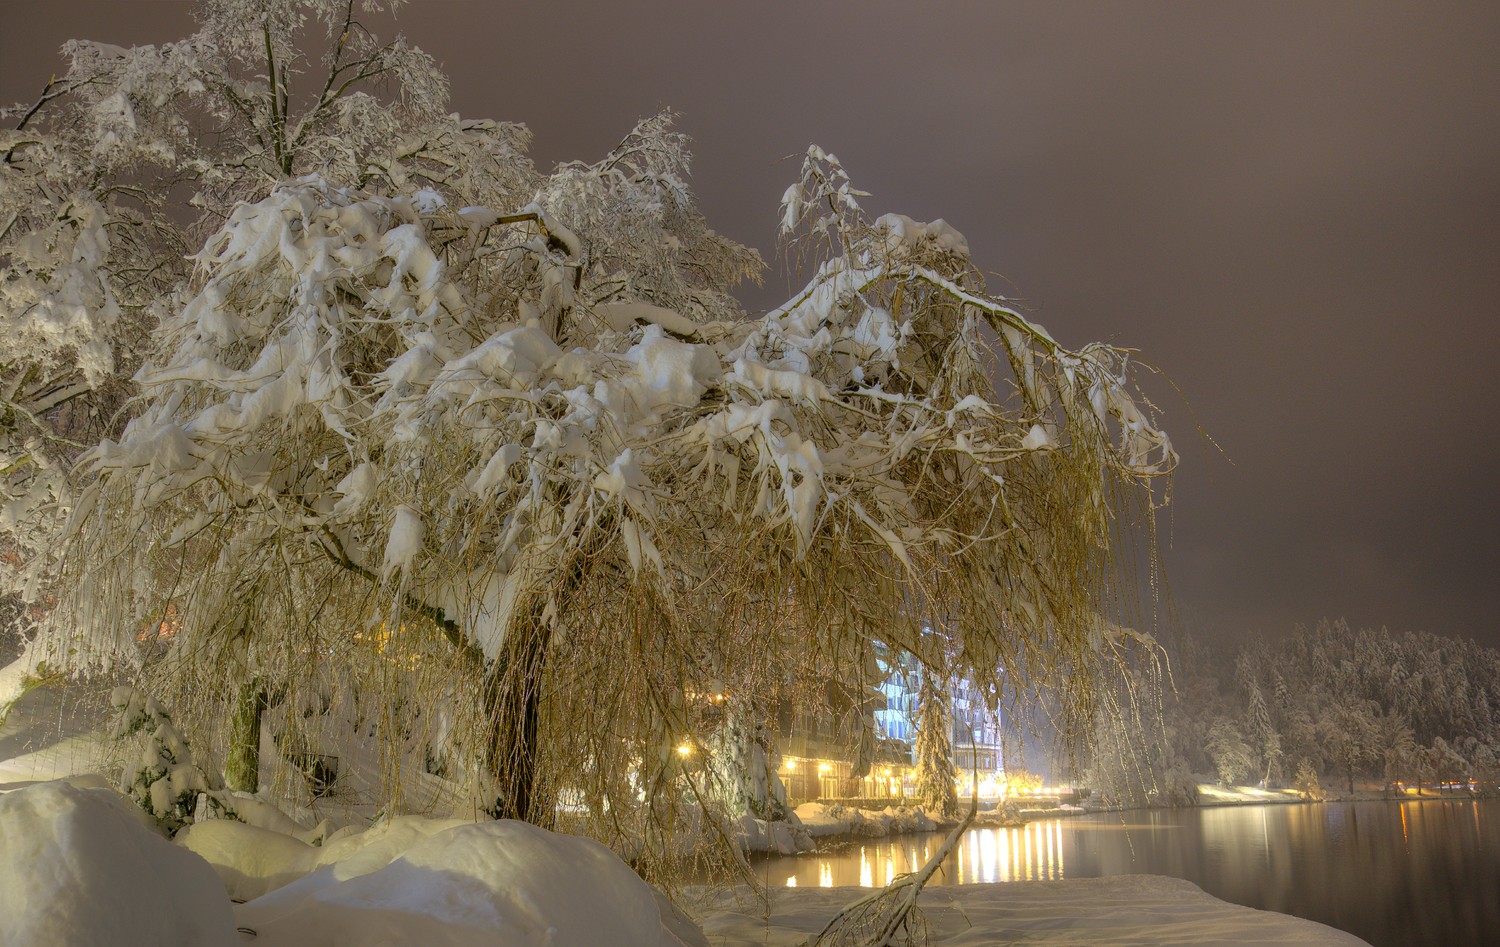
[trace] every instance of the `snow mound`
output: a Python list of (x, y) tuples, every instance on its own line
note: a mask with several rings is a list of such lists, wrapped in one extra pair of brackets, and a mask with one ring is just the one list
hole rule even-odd
[(473, 825), (473, 820), (453, 819), (433, 819), (417, 816), (404, 816), (388, 820), (363, 831), (342, 830), (321, 849), (314, 867), (333, 866), (335, 880), (341, 881), (374, 872), (385, 867), (417, 845), (433, 836), (457, 827)]
[(178, 834), (175, 839), (176, 844), (200, 856), (212, 866), (232, 898), (252, 900), (301, 878), (316, 867), (320, 850), (290, 835), (226, 819), (216, 819), (193, 824)]
[[(266, 947), (340, 947), (419, 944), (429, 947), (501, 942), (509, 947), (585, 947), (607, 944), (617, 947), (680, 947), (684, 943), (664, 926), (654, 892), (606, 847), (587, 839), (556, 834), (522, 822), (502, 821), (458, 825), (421, 839), (416, 819), (356, 844), (363, 836), (350, 837), (347, 856), (237, 909), (238, 923), (257, 932), (256, 944)], [(411, 848), (380, 865), (401, 841), (411, 841)]]
[(193, 945), (200, 947), (238, 944), (230, 903), (222, 885), (201, 857), (173, 845), (144, 825), (138, 813), (114, 792), (49, 781), (0, 796), (0, 943), (114, 947), (121, 944)]

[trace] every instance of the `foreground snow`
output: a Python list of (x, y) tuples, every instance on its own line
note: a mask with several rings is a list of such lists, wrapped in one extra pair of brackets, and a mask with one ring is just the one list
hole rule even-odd
[(224, 947), (237, 943), (229, 903), (223, 887), (202, 859), (172, 844), (148, 827), (150, 820), (137, 808), (112, 790), (50, 782), (0, 796), (0, 943), (97, 947), (121, 944), (197, 945), (204, 947)]
[[(1365, 942), (1349, 934), (1306, 920), (1231, 904), (1212, 897), (1188, 881), (1152, 875), (1129, 875), (1075, 880), (950, 886), (925, 889), (919, 900), (933, 947), (986, 947), (997, 944), (1086, 944), (1092, 947), (1122, 947), (1126, 945), (1227, 945), (1248, 947), (1361, 947)], [(769, 911), (744, 889), (696, 892), (704, 931), (713, 947), (792, 947), (821, 930), (840, 908), (867, 892), (857, 888), (778, 889), (772, 892)]]
[[(682, 928), (690, 944), (702, 942), (697, 932), (611, 852), (597, 843), (508, 820), (461, 824), (407, 818), (338, 840), (321, 849), (267, 830), (228, 824), (209, 834), (217, 844), (197, 846), (219, 863), (161, 837), (127, 800), (110, 790), (52, 781), (0, 795), (0, 944), (65, 944), (71, 947), (143, 944), (213, 947), (241, 942), (235, 927), (254, 932), (253, 943), (270, 947), (309, 947), (504, 944), (508, 947), (555, 947), (611, 944), (620, 947), (684, 947), (668, 925)], [(244, 905), (232, 906), (225, 881), (238, 888), (288, 883)]]
[[(338, 947), (342, 945), (440, 945), (714, 947), (800, 944), (861, 893), (858, 889), (776, 889), (767, 907), (746, 889), (693, 889), (685, 897), (702, 926), (696, 926), (603, 846), (520, 823), (399, 818), (364, 831), (344, 830), (317, 847), (288, 834), (228, 821), (198, 823), (170, 843), (127, 800), (110, 790), (50, 781), (0, 795), (0, 943), (227, 945), (239, 942), (275, 947)], [(1364, 942), (1319, 924), (1220, 902), (1188, 882), (1154, 876), (933, 888), (921, 900), (934, 946), (1012, 943), (1311, 945), (1356, 947)], [(230, 896), (250, 899), (232, 906)]]

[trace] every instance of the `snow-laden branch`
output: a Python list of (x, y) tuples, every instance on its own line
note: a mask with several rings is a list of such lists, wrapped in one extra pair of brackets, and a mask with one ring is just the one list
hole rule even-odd
[[(318, 174), (282, 182), (263, 198), (238, 204), (192, 258), (194, 279), (163, 319), (139, 373), (139, 415), (85, 457), (94, 478), (71, 518), (69, 575), (88, 574), (56, 621), (129, 653), (143, 616), (180, 614), (171, 655), (234, 653), (220, 663), (305, 686), (325, 660), (377, 660), (426, 668), (439, 647), (460, 656), (446, 671), (481, 708), (464, 737), (492, 776), (530, 800), (540, 727), (558, 744), (550, 779), (597, 768), (601, 811), (636, 810), (635, 779), (669, 789), (678, 728), (700, 719), (682, 705), (712, 678), (773, 692), (862, 641), (915, 650), (933, 622), (952, 635), (956, 667), (992, 689), (1068, 682), (1065, 700), (1089, 700), (1088, 676), (1121, 660), (1117, 642), (1099, 630), (1119, 584), (1113, 551), (1132, 511), (1151, 516), (1153, 480), (1171, 472), (1176, 455), (1130, 379), (1128, 352), (1099, 344), (1072, 350), (983, 289), (956, 229), (893, 215), (867, 222), (844, 172), (819, 152), (788, 202), (790, 225), (813, 227), (811, 280), (784, 305), (752, 318), (729, 295), (759, 259), (711, 231), (690, 204), (683, 139), (661, 118), (645, 121), (602, 162), (564, 165), (543, 180), (475, 170), (503, 166), (508, 134), (451, 123), (413, 146), (453, 148), (453, 183), (438, 187), (394, 157), (357, 189)], [(625, 721), (567, 730), (556, 723), (606, 705)], [(639, 700), (611, 685), (624, 667), (641, 682)], [(228, 634), (222, 616), (250, 609), (259, 617)]]

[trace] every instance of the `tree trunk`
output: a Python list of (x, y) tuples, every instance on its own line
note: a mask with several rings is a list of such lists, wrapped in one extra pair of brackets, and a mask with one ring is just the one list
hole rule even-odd
[(230, 724), (229, 748), (226, 755), (224, 776), (226, 787), (233, 791), (253, 793), (258, 790), (258, 775), (262, 716), (267, 704), (267, 694), (261, 681), (253, 676), (241, 685), (232, 710)]
[(534, 601), (523, 618), (515, 623), (500, 655), (486, 671), (483, 695), (489, 730), (487, 766), (497, 785), (497, 796), (492, 814), (499, 819), (515, 819), (550, 828), (554, 814), (549, 795), (537, 783), (538, 731), (541, 681), (544, 673), (551, 630), (543, 615), (543, 602)]

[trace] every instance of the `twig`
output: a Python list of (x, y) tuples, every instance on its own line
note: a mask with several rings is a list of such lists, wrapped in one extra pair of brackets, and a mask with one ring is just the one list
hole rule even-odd
[[(977, 780), (977, 747), (971, 737), (974, 757), (973, 789), (969, 811), (962, 821), (951, 831), (939, 848), (918, 872), (900, 877), (884, 888), (850, 903), (832, 919), (819, 934), (805, 942), (806, 947), (847, 944), (851, 947), (896, 947), (895, 936), (903, 929), (909, 930), (910, 917), (922, 889), (956, 847), (959, 839), (976, 818), (978, 803)], [(878, 933), (857, 941), (850, 941), (845, 932), (852, 932), (857, 938), (859, 929), (868, 930), (879, 923)]]

